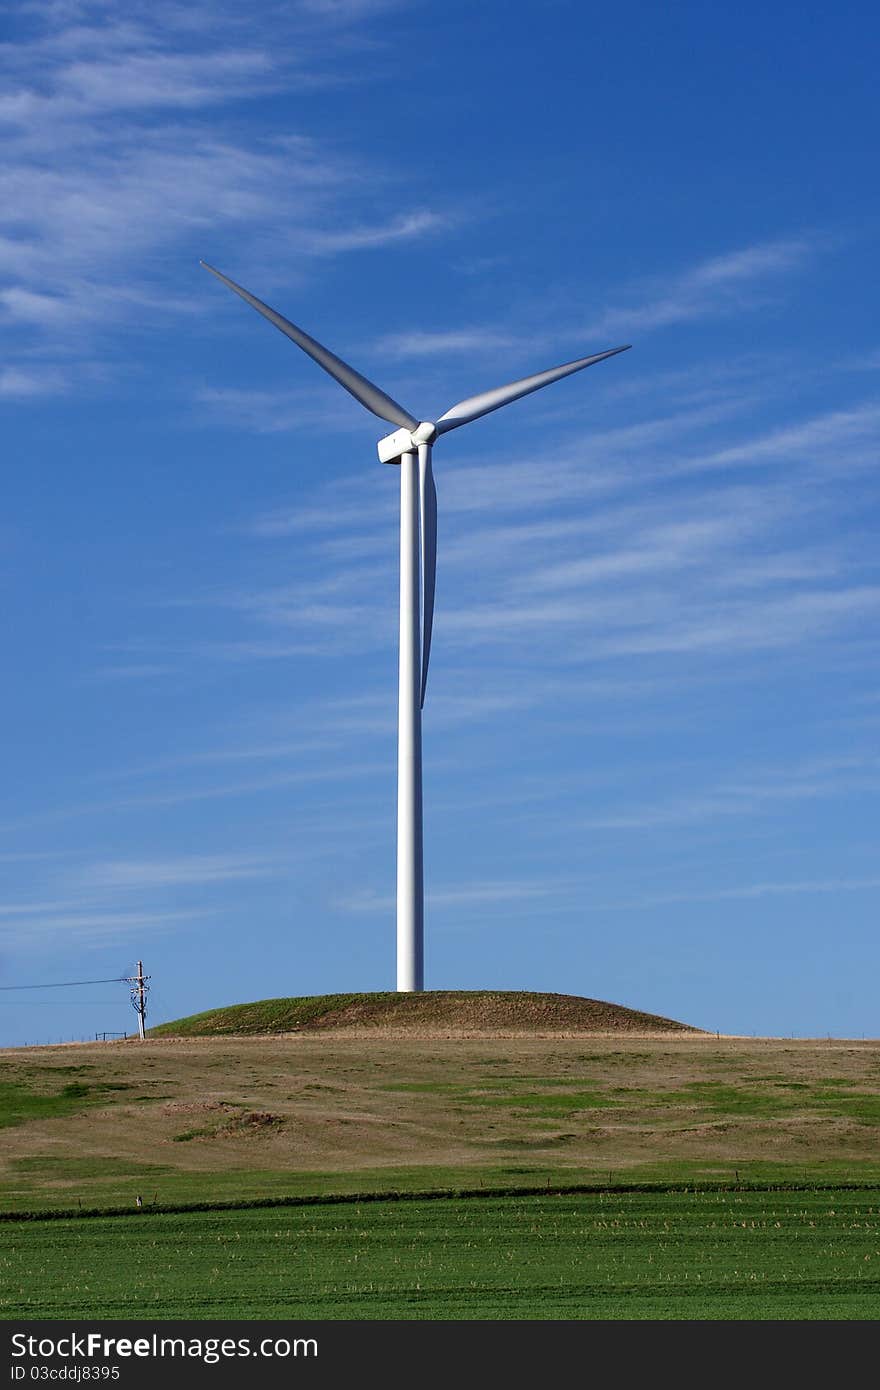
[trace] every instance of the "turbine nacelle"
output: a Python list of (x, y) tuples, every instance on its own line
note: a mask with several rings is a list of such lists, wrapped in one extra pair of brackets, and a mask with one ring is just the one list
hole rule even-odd
[(431, 444), (436, 437), (437, 429), (432, 422), (421, 422), (414, 431), (402, 428), (383, 438), (377, 443), (379, 462), (391, 464), (399, 463), (401, 456), (405, 453), (417, 450), (419, 444)]

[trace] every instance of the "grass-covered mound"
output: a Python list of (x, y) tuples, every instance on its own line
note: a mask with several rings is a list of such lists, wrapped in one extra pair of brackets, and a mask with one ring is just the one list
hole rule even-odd
[(419, 993), (376, 992), (272, 999), (214, 1009), (149, 1029), (149, 1037), (178, 1037), (275, 1034), (356, 1028), (504, 1032), (666, 1033), (699, 1031), (677, 1021), (597, 1000), (568, 995), (512, 991), (427, 991)]

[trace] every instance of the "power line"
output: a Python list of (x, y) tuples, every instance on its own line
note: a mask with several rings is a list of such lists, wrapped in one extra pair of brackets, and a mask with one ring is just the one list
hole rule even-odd
[(0, 986), (0, 990), (6, 991), (13, 990), (41, 989), (46, 988), (74, 987), (82, 985), (90, 985), (98, 983), (106, 983), (127, 982), (128, 977), (113, 977), (99, 980), (72, 982), (60, 982), (48, 984)]

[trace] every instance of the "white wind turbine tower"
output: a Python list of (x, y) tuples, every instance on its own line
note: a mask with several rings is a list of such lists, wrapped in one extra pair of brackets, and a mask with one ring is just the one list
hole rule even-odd
[[(424, 702), (432, 633), (436, 569), (437, 503), (431, 464), (432, 445), (437, 437), (481, 417), (517, 399), (627, 349), (627, 345), (575, 360), (468, 398), (450, 408), (434, 422), (420, 421), (375, 385), (294, 324), (203, 260), (201, 264), (285, 334), (373, 414), (399, 428), (378, 442), (379, 461), (400, 466), (400, 590), (397, 872), (397, 990), (405, 993), (424, 989), (423, 954), (424, 897), (423, 883), (421, 712)], [(421, 597), (417, 585), (421, 570)]]

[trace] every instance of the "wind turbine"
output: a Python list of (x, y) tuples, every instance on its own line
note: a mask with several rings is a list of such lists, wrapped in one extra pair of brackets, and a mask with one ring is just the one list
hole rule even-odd
[[(440, 436), (554, 382), (628, 349), (628, 344), (557, 366), (468, 398), (451, 407), (434, 422), (422, 421), (308, 334), (208, 263), (200, 263), (295, 343), (370, 412), (398, 428), (378, 442), (379, 462), (400, 465), (400, 589), (397, 867), (397, 991), (412, 992), (424, 989), (423, 954), (424, 905), (423, 876), (421, 716), (425, 696), (434, 611), (437, 535), (437, 502), (432, 470), (432, 445)], [(421, 597), (417, 587), (421, 571)]]

